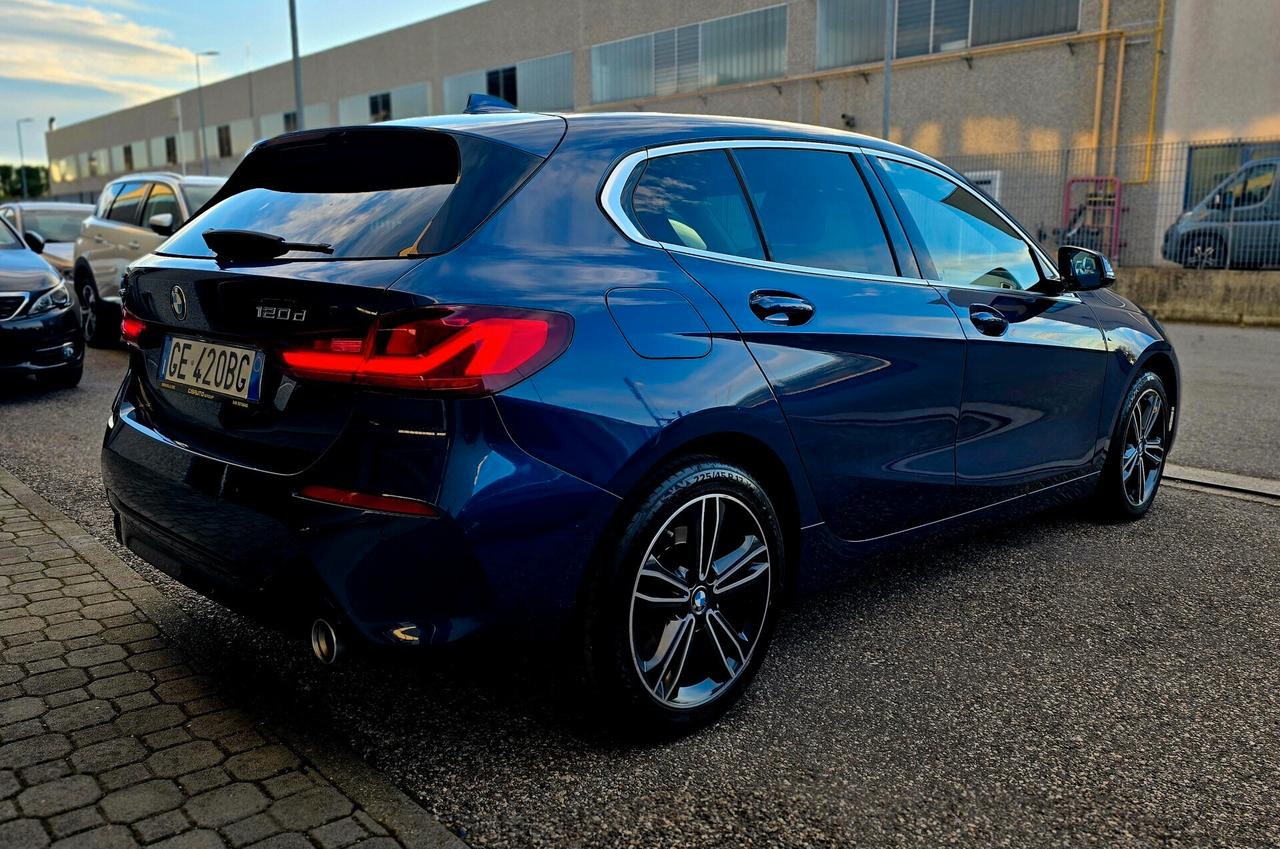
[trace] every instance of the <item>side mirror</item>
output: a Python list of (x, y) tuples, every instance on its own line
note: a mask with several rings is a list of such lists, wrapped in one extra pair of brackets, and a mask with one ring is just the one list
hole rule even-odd
[(32, 251), (38, 254), (43, 253), (45, 247), (46, 241), (39, 232), (32, 230), (26, 230), (23, 235), (25, 242)]
[(1058, 250), (1058, 265), (1066, 291), (1090, 291), (1112, 286), (1115, 281), (1115, 273), (1109, 260), (1100, 253), (1086, 248), (1063, 245)]
[(172, 213), (159, 213), (151, 216), (148, 220), (148, 226), (157, 234), (163, 236), (169, 236), (173, 234), (174, 230), (174, 217)]

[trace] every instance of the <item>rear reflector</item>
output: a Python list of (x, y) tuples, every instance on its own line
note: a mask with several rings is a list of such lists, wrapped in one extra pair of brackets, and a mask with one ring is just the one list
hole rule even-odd
[(332, 487), (312, 485), (303, 488), (299, 494), (305, 498), (360, 509), (380, 512), (419, 516), (437, 516), (438, 512), (433, 506), (418, 500), (404, 497), (364, 493)]
[(563, 313), (484, 306), (452, 306), (382, 317), (363, 339), (329, 338), (313, 340), (308, 347), (283, 351), (282, 358), (286, 369), (299, 378), (473, 395), (491, 394), (511, 386), (551, 362), (567, 348), (572, 332), (572, 320)]
[(120, 329), (122, 340), (128, 345), (135, 347), (139, 346), (141, 338), (147, 327), (146, 323), (142, 320), (126, 311), (122, 311), (122, 316)]

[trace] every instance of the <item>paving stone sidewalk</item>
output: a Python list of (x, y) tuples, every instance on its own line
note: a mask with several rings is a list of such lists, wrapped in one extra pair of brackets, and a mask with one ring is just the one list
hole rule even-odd
[(0, 846), (4, 849), (111, 849), (140, 846), (185, 849), (226, 846), (271, 849), (360, 847), (364, 849), (463, 846), (457, 839), (399, 791), (350, 755), (290, 734), (287, 740), (223, 700), (166, 637), (163, 627), (186, 616), (146, 581), (4, 470), (0, 468)]

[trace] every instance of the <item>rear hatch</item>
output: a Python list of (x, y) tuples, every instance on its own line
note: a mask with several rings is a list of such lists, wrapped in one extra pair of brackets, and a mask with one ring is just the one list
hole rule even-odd
[[(376, 416), (377, 394), (341, 382), (309, 380), (282, 367), (283, 352), (315, 345), (338, 351), (367, 337), (379, 316), (407, 305), (406, 296), (386, 290), (406, 272), (461, 243), (534, 172), (545, 156), (481, 134), (412, 126), (388, 125), (294, 133), (256, 145), (203, 212), (126, 275), (125, 337), (136, 350), (131, 400), (145, 424), (174, 442), (237, 465), (289, 474), (303, 470), (330, 447), (358, 412)], [(217, 241), (217, 254), (205, 239), (208, 232), (247, 231), (248, 238)], [(260, 250), (268, 236), (297, 246), (267, 251)]]

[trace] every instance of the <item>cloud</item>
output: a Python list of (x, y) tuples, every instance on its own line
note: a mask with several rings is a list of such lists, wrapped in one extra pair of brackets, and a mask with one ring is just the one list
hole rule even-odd
[[(94, 89), (115, 96), (129, 105), (154, 99), (193, 83), (193, 52), (170, 43), (171, 34), (157, 27), (140, 24), (121, 12), (87, 8), (53, 0), (5, 0), (0, 5), (0, 32), (4, 33), (4, 48), (0, 52), (0, 78)], [(143, 9), (133, 0), (115, 0), (114, 6), (128, 10)]]

